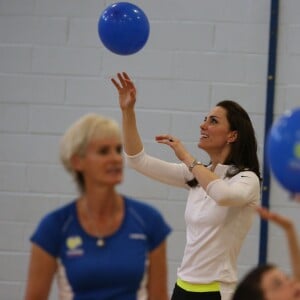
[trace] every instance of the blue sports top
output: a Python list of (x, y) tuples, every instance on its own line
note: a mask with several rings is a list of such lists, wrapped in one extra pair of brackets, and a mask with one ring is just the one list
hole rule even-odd
[(124, 196), (125, 214), (121, 227), (113, 234), (105, 238), (105, 245), (101, 246), (97, 245), (98, 238), (90, 235), (80, 225), (76, 209), (76, 200), (44, 216), (30, 240), (58, 260), (58, 270), (57, 275), (59, 299), (88, 300), (136, 300), (147, 299), (147, 276), (148, 254), (165, 240), (171, 229), (158, 210), (149, 205)]

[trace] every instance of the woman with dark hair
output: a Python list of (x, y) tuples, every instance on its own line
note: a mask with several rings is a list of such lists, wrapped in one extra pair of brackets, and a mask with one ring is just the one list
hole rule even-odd
[(262, 218), (271, 221), (281, 227), (284, 231), (286, 235), (289, 249), (292, 269), (293, 272), (291, 277), (289, 277), (277, 267), (272, 264), (267, 264), (258, 266), (245, 275), (238, 285), (232, 299), (233, 300), (300, 300), (300, 246), (298, 240), (296, 231), (293, 222), (289, 219), (277, 213), (272, 212), (263, 207), (257, 207), (258, 212)]
[(191, 299), (204, 300), (227, 300), (231, 299), (237, 280), (237, 259), (243, 242), (251, 226), (254, 213), (253, 207), (257, 204), (260, 197), (260, 178), (256, 139), (249, 116), (241, 106), (235, 102), (228, 100), (220, 102), (209, 112), (200, 126), (200, 135), (198, 147), (207, 152), (210, 158), (210, 164), (206, 166), (193, 157), (187, 150), (179, 139), (170, 134), (156, 135), (156, 141), (171, 148), (181, 163), (172, 163), (160, 160), (149, 155), (145, 152), (144, 147), (138, 132), (134, 107), (136, 100), (136, 90), (134, 84), (126, 73), (119, 73), (112, 81), (119, 93), (119, 101), (122, 115), (124, 146), (128, 165), (146, 176), (167, 184), (188, 189), (189, 193), (186, 205), (185, 215), (186, 227), (186, 244), (182, 261), (177, 273), (177, 280), (173, 291), (172, 300), (187, 300)]
[(254, 130), (250, 119), (247, 113), (240, 105), (233, 101), (227, 100), (219, 102), (216, 106), (224, 108), (226, 112), (226, 116), (228, 120), (230, 127), (230, 131), (238, 131), (239, 133), (236, 138), (235, 142), (231, 144), (231, 150), (227, 158), (223, 163), (227, 165), (232, 165), (237, 167), (237, 173), (245, 169), (251, 170), (259, 176), (260, 176), (259, 165), (257, 154), (257, 142), (255, 136)]
[(267, 265), (262, 265), (257, 267), (247, 274), (239, 284), (236, 290), (232, 299), (233, 300), (265, 300), (264, 293), (262, 289), (261, 284), (263, 277), (269, 272), (275, 270), (276, 266), (269, 264), (265, 264)]
[(233, 296), (232, 300), (300, 300), (300, 287), (299, 282), (289, 277), (278, 268), (274, 265), (270, 264), (266, 264), (257, 267), (250, 271), (243, 279), (238, 286)]

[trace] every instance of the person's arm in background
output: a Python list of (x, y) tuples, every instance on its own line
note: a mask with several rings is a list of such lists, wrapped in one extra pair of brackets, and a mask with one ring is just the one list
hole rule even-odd
[(52, 283), (55, 273), (57, 269), (57, 263), (55, 258), (50, 255), (37, 245), (33, 244), (31, 250), (31, 254), (30, 258), (28, 276), (27, 281), (27, 285), (24, 300), (47, 300), (49, 296)]
[(119, 82), (114, 78), (110, 79), (118, 91), (119, 95), (119, 102), (122, 114), (122, 125), (124, 142), (124, 148), (125, 152), (129, 155), (133, 155), (137, 154), (141, 152), (143, 148), (143, 144), (138, 131), (135, 112), (134, 107), (136, 100), (136, 89), (133, 83), (127, 74), (125, 72), (119, 73), (117, 75)]
[(267, 209), (263, 207), (257, 207), (256, 209), (260, 216), (264, 219), (272, 222), (280, 226), (285, 232), (287, 238), (290, 255), (291, 266), (293, 271), (294, 278), (300, 282), (300, 246), (295, 228), (292, 220), (277, 213), (272, 212)]
[(149, 300), (169, 300), (168, 293), (167, 267), (166, 246), (166, 241), (163, 241), (159, 246), (152, 251), (149, 256), (149, 260), (150, 264), (149, 265), (148, 292)]

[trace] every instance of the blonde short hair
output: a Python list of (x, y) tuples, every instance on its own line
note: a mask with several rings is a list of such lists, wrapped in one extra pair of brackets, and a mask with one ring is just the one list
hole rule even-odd
[(84, 155), (87, 146), (90, 141), (95, 138), (99, 138), (116, 137), (121, 139), (121, 132), (118, 124), (115, 120), (108, 118), (102, 116), (95, 113), (90, 113), (85, 115), (78, 120), (69, 127), (63, 136), (61, 140), (60, 149), (60, 158), (62, 163), (66, 170), (72, 174), (77, 182), (76, 173), (71, 164), (71, 160), (74, 155)]

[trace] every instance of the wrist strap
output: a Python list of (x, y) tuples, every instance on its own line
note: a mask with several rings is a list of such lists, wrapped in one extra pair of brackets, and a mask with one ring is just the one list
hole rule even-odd
[(193, 168), (197, 165), (201, 165), (203, 164), (196, 159), (194, 159), (192, 163), (188, 166), (189, 171), (192, 172)]

